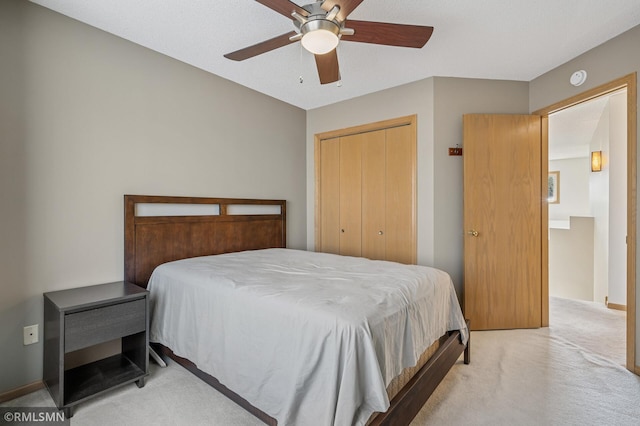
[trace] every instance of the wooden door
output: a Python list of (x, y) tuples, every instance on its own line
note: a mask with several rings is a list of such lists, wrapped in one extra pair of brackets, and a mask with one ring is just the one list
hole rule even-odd
[(385, 208), (386, 225), (385, 229), (386, 239), (386, 260), (409, 264), (416, 264), (416, 205), (416, 146), (412, 128), (408, 125), (386, 129), (386, 174), (385, 189), (386, 199)]
[(362, 134), (356, 134), (340, 138), (339, 181), (340, 223), (339, 254), (351, 256), (361, 256), (362, 246), (362, 228), (361, 224), (362, 208)]
[(316, 229), (315, 238), (317, 251), (398, 261), (405, 263), (415, 263), (417, 258), (416, 211), (416, 116), (409, 116), (315, 135), (316, 215)]
[(386, 259), (386, 228), (385, 221), (386, 212), (385, 205), (386, 201), (385, 184), (387, 178), (386, 167), (386, 130), (380, 130), (361, 134), (362, 138), (362, 256), (371, 259), (377, 259), (382, 260)]
[(472, 114), (464, 116), (464, 315), (471, 320), (473, 330), (493, 329), (532, 328), (542, 326), (542, 212), (546, 205), (541, 183), (542, 164), (541, 159), (541, 121), (539, 116), (517, 115), (491, 115)]
[(322, 211), (319, 217), (322, 232), (320, 235), (320, 242), (324, 252), (338, 254), (340, 253), (340, 142), (340, 138), (332, 138), (324, 141), (320, 146), (319, 154), (320, 160), (320, 173), (323, 184), (320, 188), (320, 196), (323, 201), (322, 206)]

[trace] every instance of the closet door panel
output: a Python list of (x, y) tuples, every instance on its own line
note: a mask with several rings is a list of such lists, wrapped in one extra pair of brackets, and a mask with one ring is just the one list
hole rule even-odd
[(339, 192), (340, 210), (340, 254), (352, 256), (361, 256), (361, 240), (362, 236), (361, 227), (362, 205), (361, 199), (362, 197), (361, 187), (362, 183), (361, 169), (362, 149), (362, 134), (357, 134), (340, 138), (340, 159), (339, 163), (340, 175), (340, 188)]
[(408, 116), (349, 128), (331, 131), (315, 135), (316, 179), (316, 250), (354, 256), (397, 261), (405, 263), (415, 263), (417, 258), (416, 211), (416, 116)]
[(381, 130), (363, 134), (362, 147), (362, 256), (372, 259), (385, 259), (385, 240), (386, 236), (385, 221), (385, 181), (386, 175), (385, 131)]
[(411, 264), (416, 262), (416, 255), (415, 210), (416, 189), (415, 138), (411, 126), (401, 126), (386, 130), (386, 203), (385, 207), (386, 225), (386, 259), (403, 263)]
[(339, 254), (340, 252), (340, 138), (334, 138), (325, 140), (320, 145), (320, 196), (322, 201), (321, 205), (320, 220), (321, 240), (320, 242), (323, 252)]

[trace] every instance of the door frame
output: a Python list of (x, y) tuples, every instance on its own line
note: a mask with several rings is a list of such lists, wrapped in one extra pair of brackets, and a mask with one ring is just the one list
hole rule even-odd
[[(636, 366), (636, 245), (637, 183), (637, 85), (637, 74), (635, 72), (533, 112), (532, 114), (541, 116), (542, 122), (542, 186), (546, 191), (548, 168), (548, 115), (610, 93), (626, 88), (627, 92), (627, 317), (626, 368), (636, 374), (640, 374), (640, 366)], [(548, 295), (548, 238), (543, 238), (542, 245), (543, 274), (542, 297), (547, 303), (543, 303), (543, 322), (546, 317), (548, 327)], [(545, 198), (543, 212), (542, 236), (548, 235), (548, 205)]]

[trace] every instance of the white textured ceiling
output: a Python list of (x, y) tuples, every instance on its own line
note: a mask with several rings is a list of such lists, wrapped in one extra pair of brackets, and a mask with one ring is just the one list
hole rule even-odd
[[(230, 61), (222, 55), (293, 30), (292, 21), (253, 0), (30, 0), (35, 3), (283, 101), (307, 110), (433, 76), (442, 76), (529, 81), (640, 23), (640, 0), (395, 0), (366, 0), (350, 15), (351, 19), (434, 26), (434, 34), (423, 49), (400, 48), (342, 41), (338, 48), (342, 84), (319, 85), (314, 57), (295, 43), (241, 62)], [(299, 6), (312, 2), (295, 1)]]

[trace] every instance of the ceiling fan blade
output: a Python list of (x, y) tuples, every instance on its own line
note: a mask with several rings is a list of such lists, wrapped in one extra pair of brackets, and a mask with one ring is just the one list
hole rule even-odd
[(224, 55), (226, 58), (237, 61), (241, 61), (270, 51), (287, 45), (296, 42), (289, 39), (289, 38), (297, 34), (294, 30), (290, 32), (262, 42), (236, 51)]
[(315, 57), (316, 63), (321, 84), (325, 84), (335, 82), (340, 79), (338, 58), (336, 48), (330, 52), (323, 55), (314, 55)]
[(310, 14), (307, 11), (296, 4), (288, 0), (256, 0), (256, 1), (273, 10), (287, 17), (292, 19), (292, 12), (296, 12), (301, 15), (306, 17)]
[(340, 22), (344, 21), (351, 12), (361, 4), (363, 0), (325, 0), (322, 5), (322, 9), (328, 12), (336, 5), (340, 6), (340, 10), (337, 16)]
[(368, 21), (347, 20), (346, 27), (355, 29), (355, 34), (347, 36), (343, 36), (342, 40), (386, 45), (394, 46), (420, 48), (424, 46), (431, 36), (433, 32), (433, 27), (427, 26), (409, 25), (401, 24), (383, 23)]

